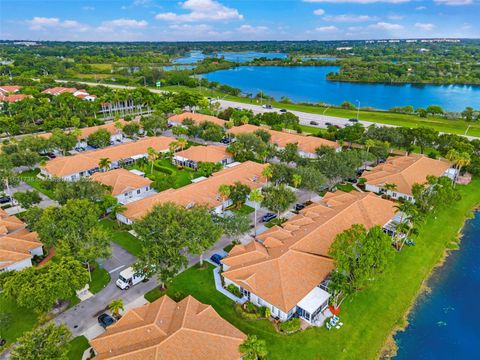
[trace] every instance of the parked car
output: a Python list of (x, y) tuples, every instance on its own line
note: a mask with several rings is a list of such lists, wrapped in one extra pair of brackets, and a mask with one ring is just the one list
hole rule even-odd
[(352, 125), (349, 123), (345, 123), (344, 126), (347, 127)]
[(354, 123), (358, 123), (359, 121), (359, 120), (355, 118), (352, 118), (348, 119), (348, 121)]
[(268, 213), (263, 216), (262, 215), (261, 221), (264, 222), (268, 222), (278, 217), (277, 216), (277, 215), (273, 213)]
[(328, 126), (332, 126), (334, 125), (330, 122), (325, 122), (325, 125)]
[(243, 109), (239, 106), (235, 107), (236, 110), (241, 110)]
[(103, 313), (98, 317), (98, 321), (101, 327), (106, 328), (114, 323), (115, 323), (115, 319), (111, 316), (105, 313)]
[(314, 126), (318, 125), (318, 122), (314, 121), (310, 121), (310, 125), (316, 125)]
[(0, 204), (5, 204), (10, 202), (10, 198), (7, 196), (1, 196), (0, 199)]
[(221, 143), (229, 145), (227, 144), (230, 144), (232, 141), (232, 139), (228, 137), (224, 137), (226, 138), (222, 138), (220, 141)]
[(211, 256), (210, 259), (212, 262), (218, 265), (221, 265), (221, 260), (225, 257), (219, 254), (215, 254)]
[(337, 129), (341, 129), (342, 127), (340, 125), (337, 124), (333, 126), (337, 128)]
[(295, 204), (295, 208), (294, 206), (295, 211), (299, 211), (305, 208), (305, 205), (300, 203)]
[(51, 159), (55, 159), (56, 157), (57, 156), (53, 153), (47, 153), (46, 156)]
[(264, 108), (267, 109), (272, 109), (272, 105), (268, 104), (265, 104), (261, 106)]
[(288, 112), (287, 111), (287, 110), (282, 108), (282, 109), (279, 110), (279, 112), (284, 113)]

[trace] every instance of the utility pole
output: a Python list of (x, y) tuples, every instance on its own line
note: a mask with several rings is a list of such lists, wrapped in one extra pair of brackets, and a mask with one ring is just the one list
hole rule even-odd
[(358, 104), (357, 109), (357, 120), (359, 120), (359, 116), (360, 106), (360, 101), (358, 100), (356, 100)]

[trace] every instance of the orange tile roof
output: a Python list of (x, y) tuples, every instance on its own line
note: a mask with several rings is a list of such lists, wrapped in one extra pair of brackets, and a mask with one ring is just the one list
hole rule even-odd
[(3, 85), (1, 86), (0, 87), (0, 94), (3, 93), (13, 93), (18, 92), (21, 88), (21, 86), (11, 85)]
[(54, 95), (59, 95), (66, 92), (73, 94), (78, 90), (75, 88), (56, 87), (52, 87), (54, 88), (49, 88), (43, 91), (42, 92), (42, 93)]
[(148, 137), (135, 142), (126, 143), (105, 148), (98, 150), (80, 153), (72, 156), (58, 157), (47, 162), (45, 166), (41, 166), (50, 174), (59, 177), (67, 176), (91, 169), (97, 168), (100, 159), (107, 158), (111, 161), (117, 161), (141, 154), (146, 154), (150, 146), (158, 152), (169, 150), (169, 144), (176, 139), (161, 136), (159, 137)]
[(195, 162), (210, 162), (215, 163), (220, 162), (227, 159), (232, 158), (231, 154), (227, 152), (226, 147), (222, 146), (209, 145), (207, 146), (192, 146), (185, 150), (175, 153), (175, 157), (182, 157), (186, 159), (191, 160)]
[(311, 204), (281, 226), (275, 226), (258, 236), (257, 240), (244, 245), (236, 245), (222, 262), (230, 267), (222, 275), (287, 313), (314, 288), (323, 281), (334, 268), (333, 260), (328, 257), (328, 251), (336, 236), (354, 224), (363, 224), (367, 229), (376, 225), (383, 226), (394, 217), (395, 212), (394, 203), (383, 199), (372, 193), (353, 192), (349, 193), (338, 191), (334, 193), (327, 193), (320, 203)]
[(261, 187), (267, 180), (262, 176), (262, 171), (268, 165), (248, 161), (233, 167), (226, 168), (214, 174), (210, 177), (197, 183), (193, 183), (178, 189), (169, 189), (153, 196), (149, 197), (127, 204), (123, 213), (124, 216), (131, 220), (142, 218), (156, 205), (168, 202), (172, 202), (183, 206), (187, 206), (197, 204), (207, 205), (211, 207), (216, 207), (222, 204), (222, 199), (218, 193), (219, 185), (232, 185), (238, 181), (248, 186), (252, 189)]
[(226, 121), (210, 115), (206, 115), (198, 113), (185, 112), (181, 114), (176, 114), (172, 116), (168, 119), (170, 122), (183, 123), (184, 119), (189, 119), (196, 123), (197, 125), (207, 121), (211, 122), (223, 127), (225, 125)]
[(341, 146), (336, 142), (313, 136), (308, 136), (281, 131), (272, 130), (267, 127), (261, 127), (249, 124), (245, 124), (237, 127), (233, 127), (227, 131), (231, 134), (236, 135), (243, 133), (252, 133), (260, 129), (267, 131), (271, 134), (270, 142), (277, 145), (278, 147), (283, 148), (290, 143), (297, 143), (300, 150), (307, 153), (315, 153), (316, 149), (322, 146), (326, 146), (335, 148), (339, 148)]
[(240, 359), (239, 345), (246, 339), (246, 335), (222, 318), (218, 314), (211, 306), (203, 304), (191, 296), (189, 296), (177, 303), (166, 295), (159, 299), (143, 306), (129, 310), (119, 321), (109, 327), (105, 333), (90, 341), (90, 345), (95, 349), (96, 355), (95, 359), (150, 360), (190, 359), (201, 360), (217, 359), (222, 360), (236, 360)]
[(8, 217), (8, 214), (4, 209), (0, 208), (0, 219), (3, 218)]
[(428, 157), (416, 154), (412, 154), (407, 156), (389, 157), (385, 163), (377, 165), (374, 169), (363, 173), (362, 178), (366, 178), (366, 183), (380, 188), (389, 183), (397, 185), (396, 191), (405, 194), (412, 195), (412, 187), (415, 183), (424, 184), (427, 180), (427, 176), (433, 175), (438, 177), (443, 175), (450, 167), (449, 161), (431, 159)]
[(112, 187), (112, 195), (115, 196), (151, 185), (153, 181), (145, 177), (137, 175), (125, 169), (121, 168), (105, 172), (98, 172), (93, 174), (90, 178), (105, 185)]
[(12, 215), (13, 216), (9, 216), (0, 218), (0, 229), (0, 234), (5, 232), (10, 233), (10, 232), (25, 228), (26, 225), (19, 219), (16, 216)]
[[(81, 128), (78, 129), (80, 133), (80, 134), (77, 139), (85, 139), (90, 135), (95, 132), (101, 129), (104, 129), (108, 131), (111, 135), (115, 135), (121, 133), (122, 131), (123, 130), (117, 128), (115, 122), (109, 122), (111, 123), (96, 126)], [(37, 136), (43, 138), (48, 139), (51, 137), (52, 133), (48, 132), (50, 133), (44, 133), (36, 135)], [(122, 119), (120, 119), (119, 122), (122, 126), (124, 126), (129, 123)]]
[(0, 102), (7, 102), (14, 103), (18, 101), (20, 101), (26, 98), (32, 98), (32, 96), (31, 95), (19, 94), (12, 94), (8, 95), (0, 95)]

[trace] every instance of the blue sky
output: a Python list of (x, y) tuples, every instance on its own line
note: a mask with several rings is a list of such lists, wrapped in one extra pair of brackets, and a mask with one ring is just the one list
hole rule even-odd
[(157, 0), (92, 0), (88, 1), (66, 0), (0, 0), (0, 39), (57, 40), (116, 41), (172, 41), (195, 40), (322, 40), (428, 37), (459, 37), (480, 38), (480, 0), (279, 0), (189, 0), (179, 1)]

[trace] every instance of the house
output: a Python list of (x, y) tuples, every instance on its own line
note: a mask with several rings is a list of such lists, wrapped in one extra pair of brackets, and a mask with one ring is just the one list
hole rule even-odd
[(125, 204), (133, 199), (143, 195), (151, 190), (151, 185), (153, 181), (143, 176), (138, 175), (131, 171), (121, 168), (105, 172), (97, 172), (92, 175), (91, 179), (110, 187), (112, 196), (116, 197), (121, 204)]
[(194, 169), (198, 168), (198, 163), (203, 162), (216, 163), (221, 164), (224, 166), (233, 162), (233, 155), (227, 152), (226, 147), (222, 146), (209, 145), (207, 146), (192, 146), (185, 150), (175, 153), (173, 159), (173, 163), (177, 165), (190, 167)]
[(97, 98), (96, 97), (95, 95), (91, 95), (85, 90), (77, 90), (76, 88), (56, 87), (52, 87), (54, 88), (49, 88), (43, 91), (42, 92), (42, 93), (51, 95), (56, 96), (60, 95), (64, 93), (69, 93), (76, 97), (80, 98), (87, 101), (93, 101)]
[(16, 93), (21, 89), (21, 86), (13, 85), (1, 85), (0, 88), (0, 95), (4, 95)]
[[(395, 199), (404, 198), (413, 202), (412, 186), (416, 183), (421, 184), (427, 183), (427, 176), (437, 176), (435, 177), (447, 176), (453, 179), (456, 173), (448, 161), (432, 159), (422, 155), (414, 154), (403, 156), (393, 156), (388, 158), (386, 162), (378, 165), (370, 171), (366, 171), (361, 175), (365, 180), (365, 189), (372, 192), (385, 194)], [(391, 183), (394, 188), (389, 189)]]
[(307, 136), (289, 132), (272, 130), (266, 127), (261, 127), (249, 124), (245, 124), (240, 126), (229, 129), (227, 133), (234, 135), (234, 136), (243, 133), (253, 133), (258, 130), (263, 130), (268, 132), (271, 136), (270, 143), (277, 145), (281, 149), (285, 148), (287, 144), (297, 144), (299, 155), (306, 158), (316, 158), (316, 149), (322, 146), (332, 147), (337, 151), (341, 151), (341, 146), (336, 142), (313, 136)]
[(89, 341), (98, 360), (111, 359), (133, 360), (142, 359), (184, 359), (207, 360), (215, 359), (224, 360), (239, 360), (241, 356), (239, 349), (240, 344), (246, 339), (246, 335), (222, 318), (218, 314), (210, 305), (204, 305), (190, 295), (177, 303), (166, 295), (153, 302), (127, 311), (121, 319), (107, 328), (104, 333)]
[(43, 245), (38, 239), (37, 233), (28, 231), (25, 224), (15, 216), (9, 216), (2, 208), (0, 211), (0, 272), (13, 271), (17, 271), (32, 265), (31, 259), (36, 255), (40, 256), (43, 255)]
[(110, 163), (110, 169), (118, 168), (123, 164), (127, 164), (132, 163), (139, 159), (148, 157), (148, 148), (152, 148), (157, 152), (168, 152), (170, 143), (176, 139), (161, 136), (159, 137), (148, 137), (135, 142), (126, 143), (98, 150), (88, 151), (71, 156), (58, 157), (49, 161), (43, 166), (40, 167), (42, 175), (46, 177), (58, 177), (67, 180), (77, 180), (82, 177), (90, 176), (99, 170), (99, 163), (101, 159), (109, 159)]
[(251, 161), (248, 161), (240, 164), (234, 163), (229, 165), (224, 169), (207, 178), (201, 178), (186, 186), (176, 189), (169, 189), (147, 198), (126, 204), (124, 212), (117, 214), (117, 220), (126, 224), (132, 224), (134, 221), (143, 217), (151, 211), (155, 205), (170, 202), (189, 208), (195, 205), (206, 205), (213, 209), (218, 214), (222, 213), (224, 208), (231, 205), (231, 200), (222, 198), (218, 192), (220, 185), (232, 185), (238, 182), (246, 185), (252, 189), (260, 188), (266, 184), (266, 179), (262, 175), (262, 171), (268, 165), (256, 163)]
[(172, 116), (168, 119), (169, 123), (175, 126), (182, 125), (184, 120), (189, 119), (193, 121), (197, 126), (204, 122), (211, 122), (222, 127), (226, 126), (225, 125), (226, 121), (218, 118), (214, 116), (201, 114), (199, 113), (185, 112), (180, 114), (176, 114)]
[(6, 102), (13, 103), (23, 100), (27, 98), (32, 98), (32, 96), (31, 95), (21, 94), (13, 94), (1, 95), (0, 93), (0, 103)]
[(256, 305), (269, 307), (272, 315), (284, 321), (295, 315), (312, 324), (321, 324), (322, 313), (327, 307), (331, 295), (328, 291), (328, 276), (334, 268), (334, 261), (328, 256), (329, 249), (338, 234), (356, 224), (363, 224), (367, 229), (376, 225), (387, 226), (394, 217), (395, 213), (394, 203), (372, 193), (346, 192), (338, 191), (334, 193), (327, 193), (320, 202), (309, 205), (281, 226), (274, 226), (245, 245), (236, 245), (222, 261), (223, 265), (225, 285), (233, 284), (238, 287), (244, 298)]

